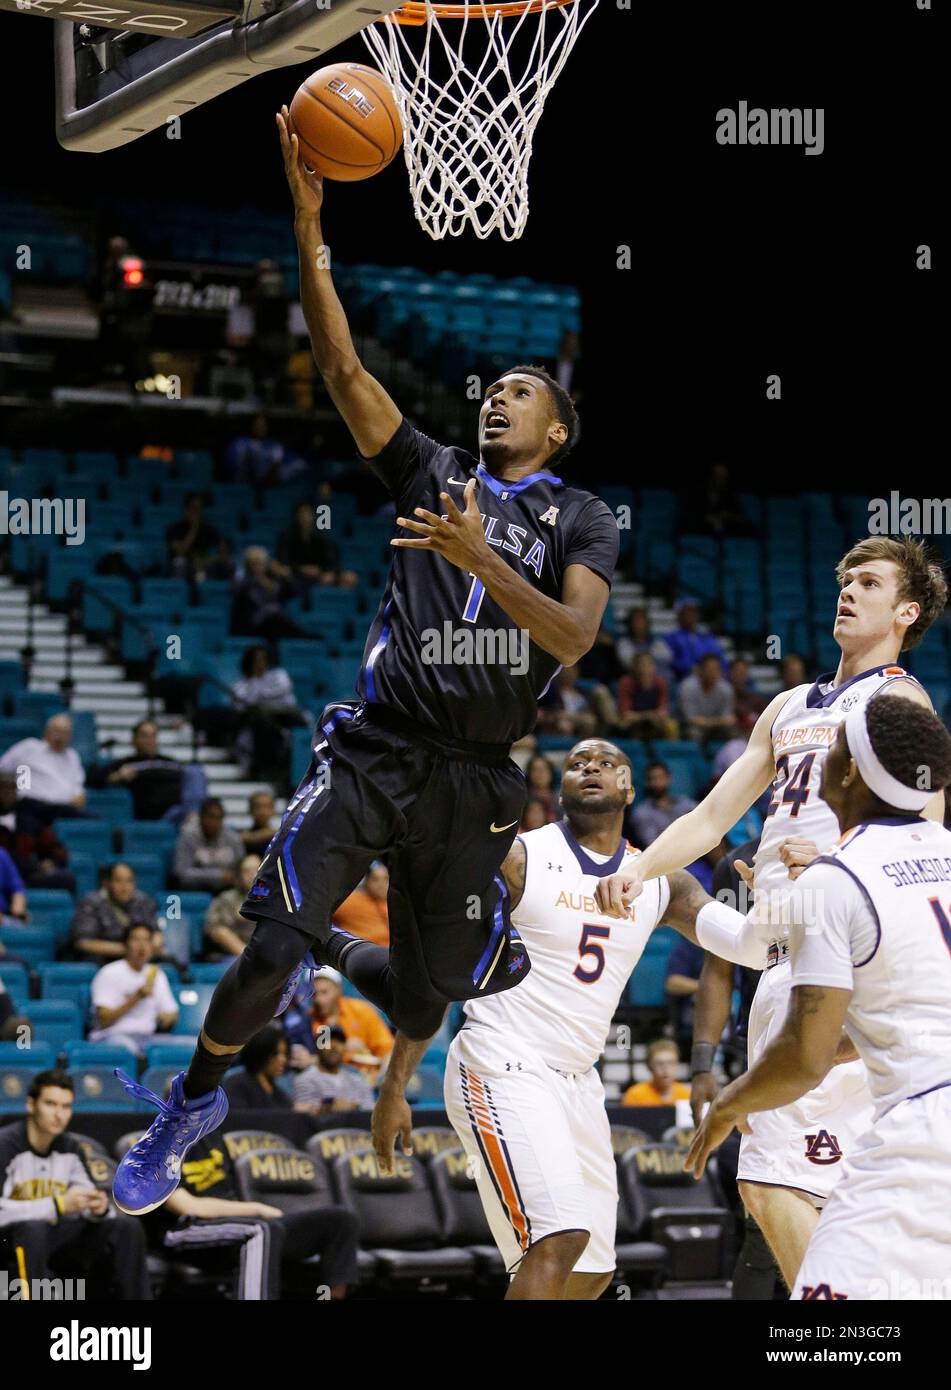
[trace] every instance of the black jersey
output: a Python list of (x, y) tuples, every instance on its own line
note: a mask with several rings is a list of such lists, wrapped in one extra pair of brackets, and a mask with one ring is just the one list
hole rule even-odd
[[(462, 739), (497, 744), (510, 743), (530, 732), (536, 722), (538, 701), (560, 668), (556, 659), (527, 638), (473, 576), (434, 552), (397, 547), (382, 601), (369, 633), (358, 681), (359, 694), (369, 702), (385, 704), (417, 722)], [(441, 492), (449, 493), (462, 508), (464, 485), (474, 475), (478, 481), (477, 498), (487, 540), (516, 572), (548, 597), (560, 600), (564, 573), (570, 564), (582, 564), (611, 584), (618, 551), (617, 522), (605, 503), (590, 493), (567, 485), (551, 473), (538, 472), (513, 483), (496, 478), (465, 450), (436, 443), (404, 420), (381, 453), (367, 461), (395, 499), (399, 515), (410, 517), (418, 505), (442, 516)]]

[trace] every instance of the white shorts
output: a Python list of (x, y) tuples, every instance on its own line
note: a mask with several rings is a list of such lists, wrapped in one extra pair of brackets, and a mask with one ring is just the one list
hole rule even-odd
[(791, 1297), (800, 1300), (848, 1298), (854, 1300), (951, 1300), (951, 1111), (951, 1085), (899, 1103), (875, 1124), (846, 1163), (844, 1173), (819, 1221), (798, 1274)]
[(525, 1042), (501, 1035), (486, 1026), (466, 1025), (449, 1048), (445, 1080), (446, 1111), (473, 1165), (479, 1191), (492, 1233), (509, 1273), (513, 1273), (530, 1246), (559, 1231), (589, 1231), (588, 1245), (573, 1269), (581, 1273), (614, 1273), (618, 1195), (617, 1178), (602, 1082), (594, 1067), (583, 1073), (564, 1074), (547, 1066)]
[[(856, 1142), (872, 1125), (874, 1107), (863, 1062), (857, 1061), (833, 1067), (820, 1085), (792, 1104), (770, 1111), (755, 1112), (747, 1117), (752, 1133), (742, 1136), (737, 1171), (737, 1180), (796, 1189), (820, 1200), (828, 1198), (838, 1182), (845, 1161), (855, 1149)], [(752, 1067), (784, 1024), (791, 988), (791, 969), (788, 960), (762, 973), (750, 1014), (749, 1035), (749, 1060)]]

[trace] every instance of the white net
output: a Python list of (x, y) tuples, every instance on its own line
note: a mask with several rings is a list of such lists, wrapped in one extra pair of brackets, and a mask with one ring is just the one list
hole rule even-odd
[(503, 14), (497, 6), (476, 0), (453, 6), (459, 17), (444, 15), (427, 2), (418, 6), (419, 25), (403, 25), (390, 17), (363, 30), (363, 37), (394, 92), (404, 129), (404, 151), (417, 220), (434, 240), (462, 234), (468, 224), (480, 239), (497, 231), (505, 241), (522, 235), (529, 213), (528, 174), (534, 133), (550, 91), (599, 0), (568, 0), (531, 10), (530, 4), (504, 6), (517, 13)]

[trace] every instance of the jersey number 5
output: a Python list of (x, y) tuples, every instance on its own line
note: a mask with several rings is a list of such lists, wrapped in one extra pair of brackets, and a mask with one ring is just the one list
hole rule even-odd
[(592, 956), (597, 964), (590, 969), (584, 967), (580, 960), (573, 973), (582, 983), (589, 984), (596, 982), (603, 972), (606, 962), (603, 948), (595, 938), (609, 938), (611, 927), (584, 923), (578, 949), (580, 957)]

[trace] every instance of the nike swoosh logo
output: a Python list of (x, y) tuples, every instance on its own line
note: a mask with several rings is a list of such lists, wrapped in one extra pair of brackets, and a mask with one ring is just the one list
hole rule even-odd
[(459, 480), (450, 477), (447, 481), (448, 485), (453, 485), (465, 487), (467, 480)]
[(493, 822), (489, 830), (493, 833), (500, 833), (518, 824), (517, 819), (507, 825), (499, 827)]

